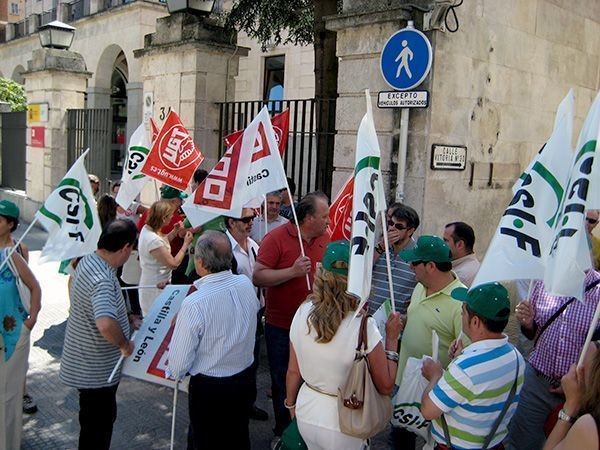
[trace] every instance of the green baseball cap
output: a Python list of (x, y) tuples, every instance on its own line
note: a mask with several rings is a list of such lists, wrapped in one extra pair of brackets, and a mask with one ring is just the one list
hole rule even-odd
[(179, 198), (184, 199), (188, 197), (188, 195), (181, 191), (177, 189), (167, 185), (166, 185), (161, 188), (161, 198), (166, 199), (170, 199)]
[(471, 311), (483, 317), (493, 321), (500, 321), (507, 320), (510, 315), (510, 301), (508, 293), (505, 287), (497, 281), (476, 286), (469, 290), (463, 287), (454, 289), (451, 293), (452, 298), (466, 303)]
[(451, 262), (451, 256), (449, 247), (439, 236), (422, 236), (417, 239), (416, 245), (413, 249), (403, 250), (399, 252), (399, 256), (406, 262), (422, 261), (429, 262), (436, 262), (440, 263), (447, 262)]
[(347, 265), (349, 264), (350, 248), (349, 242), (344, 240), (340, 240), (338, 241), (330, 242), (327, 246), (322, 261), (322, 267), (330, 272), (338, 274), (347, 275), (348, 273), (348, 267), (333, 267), (334, 263), (339, 262), (343, 262)]
[(6, 200), (2, 200), (0, 203), (0, 216), (10, 217), (15, 219), (19, 218), (20, 211), (16, 204), (10, 201)]

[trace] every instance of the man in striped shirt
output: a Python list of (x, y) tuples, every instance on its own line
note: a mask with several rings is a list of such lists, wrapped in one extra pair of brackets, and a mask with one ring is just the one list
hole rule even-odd
[(192, 442), (188, 442), (188, 448), (199, 449), (227, 448), (238, 449), (250, 449), (248, 424), (253, 402), (254, 385), (253, 354), (259, 304), (254, 287), (246, 275), (232, 275), (231, 268), (233, 256), (229, 238), (222, 232), (209, 230), (197, 239), (195, 255), (196, 271), (201, 278), (194, 283), (197, 290), (188, 296), (182, 304), (170, 344), (167, 376), (180, 380), (188, 373), (192, 376), (189, 385), (189, 411)]
[[(398, 256), (400, 251), (414, 248), (415, 243), (412, 237), (420, 223), (418, 215), (414, 209), (402, 204), (395, 204), (388, 210), (387, 227), (390, 255), (390, 260), (396, 310), (402, 314), (406, 314), (407, 308), (416, 283), (415, 274), (408, 263)], [(390, 296), (389, 282), (387, 270), (384, 242), (382, 241), (375, 249), (373, 266), (371, 294), (368, 301), (369, 313), (373, 314)]]
[(79, 389), (80, 399), (79, 421), (80, 425), (79, 449), (109, 449), (113, 425), (116, 418), (116, 393), (120, 378), (120, 370), (111, 383), (106, 382), (121, 355), (129, 356), (135, 347), (130, 339), (130, 328), (127, 307), (115, 272), (128, 260), (137, 235), (136, 226), (130, 220), (115, 220), (105, 227), (99, 239), (97, 251), (84, 257), (77, 266), (71, 289), (71, 302), (64, 343), (59, 376), (63, 384)]
[[(495, 282), (481, 285), (469, 291), (465, 288), (457, 288), (452, 291), (452, 297), (463, 302), (462, 311), (463, 332), (468, 336), (472, 343), (443, 371), (440, 363), (429, 359), (424, 362), (422, 372), (429, 382), (422, 398), (421, 411), (425, 419), (432, 420), (432, 433), (436, 443), (435, 450), (458, 449), (480, 449), (503, 450), (502, 440), (506, 437), (509, 423), (516, 409), (524, 375), (525, 363), (519, 352), (511, 345), (503, 331), (507, 324), (510, 314), (510, 302), (507, 291), (501, 284)], [(462, 349), (462, 341), (456, 340), (450, 350), (457, 355)]]

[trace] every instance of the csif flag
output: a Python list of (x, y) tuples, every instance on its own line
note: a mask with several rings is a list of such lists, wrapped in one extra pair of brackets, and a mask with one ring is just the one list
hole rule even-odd
[(331, 205), (329, 209), (329, 217), (330, 223), (327, 229), (331, 241), (344, 240), (351, 240), (352, 222), (352, 210), (354, 181), (354, 177), (350, 176), (338, 193), (335, 200)]
[(543, 148), (535, 157), (513, 188), (513, 197), (502, 217), (487, 251), (482, 264), (472, 284), (472, 288), (488, 282), (521, 279), (543, 279), (547, 262), (545, 256), (553, 238), (554, 231), (569, 173), (569, 162), (572, 157), (571, 144), (574, 104), (573, 94), (570, 90), (558, 107), (552, 134)]
[(260, 198), (269, 192), (286, 187), (287, 182), (276, 139), (267, 108), (264, 107), (228, 150), (202, 183), (198, 187), (192, 196), (183, 204), (182, 208), (190, 222), (195, 228), (219, 215), (225, 215), (233, 217), (241, 217), (243, 207), (255, 199)]
[(376, 220), (378, 212), (384, 213), (386, 207), (380, 170), (380, 149), (376, 133), (372, 112), (371, 101), (369, 91), (366, 89), (367, 111), (360, 124), (358, 131), (355, 164), (352, 215), (353, 219), (350, 246), (350, 254), (347, 291), (360, 299), (359, 311), (366, 301), (370, 293), (371, 285)]
[(48, 232), (48, 237), (39, 262), (58, 261), (79, 257), (95, 251), (101, 232), (101, 228), (96, 205), (87, 173), (84, 164), (84, 159), (89, 149), (79, 157), (53, 192), (49, 195), (44, 204), (36, 214), (36, 218)]
[(128, 209), (150, 178), (140, 172), (148, 156), (150, 145), (148, 138), (148, 134), (143, 123), (141, 124), (134, 132), (131, 137), (127, 155), (127, 159), (124, 164), (120, 187), (116, 197), (116, 201), (123, 209)]
[(177, 115), (171, 110), (158, 135), (152, 144), (152, 147), (141, 172), (163, 183), (180, 190), (186, 190), (195, 170), (205, 157), (198, 149)]
[(600, 92), (599, 92), (587, 115), (578, 139), (570, 170), (567, 186), (561, 203), (558, 217), (555, 225), (554, 236), (549, 249), (547, 260), (547, 267), (544, 278), (544, 285), (546, 290), (553, 295), (575, 297), (581, 301), (584, 297), (584, 284), (585, 272), (592, 267), (588, 238), (585, 223), (585, 212), (588, 207), (588, 197), (593, 197), (591, 185), (600, 176), (599, 172), (593, 170), (596, 157), (596, 145), (600, 129)]

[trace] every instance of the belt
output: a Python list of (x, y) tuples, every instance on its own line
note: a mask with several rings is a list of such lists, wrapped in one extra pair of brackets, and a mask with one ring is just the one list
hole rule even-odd
[(532, 366), (536, 374), (536, 376), (548, 382), (548, 383), (554, 387), (555, 386), (560, 385), (562, 379), (558, 379), (545, 374), (539, 370)]
[[(440, 443), (436, 443), (436, 445), (434, 448), (434, 450), (450, 450), (450, 448), (445, 445)], [(505, 448), (502, 443), (500, 443), (493, 447), (489, 447), (488, 450), (504, 450)]]
[(337, 399), (337, 394), (332, 394), (324, 391), (317, 387), (313, 386), (305, 381), (305, 385), (311, 389), (312, 390), (318, 393), (332, 397), (336, 397)]

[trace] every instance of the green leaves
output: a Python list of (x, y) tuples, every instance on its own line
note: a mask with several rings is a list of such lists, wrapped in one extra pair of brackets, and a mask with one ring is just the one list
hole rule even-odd
[(24, 87), (10, 79), (0, 77), (0, 101), (7, 102), (10, 104), (13, 112), (22, 111), (26, 109), (27, 104)]

